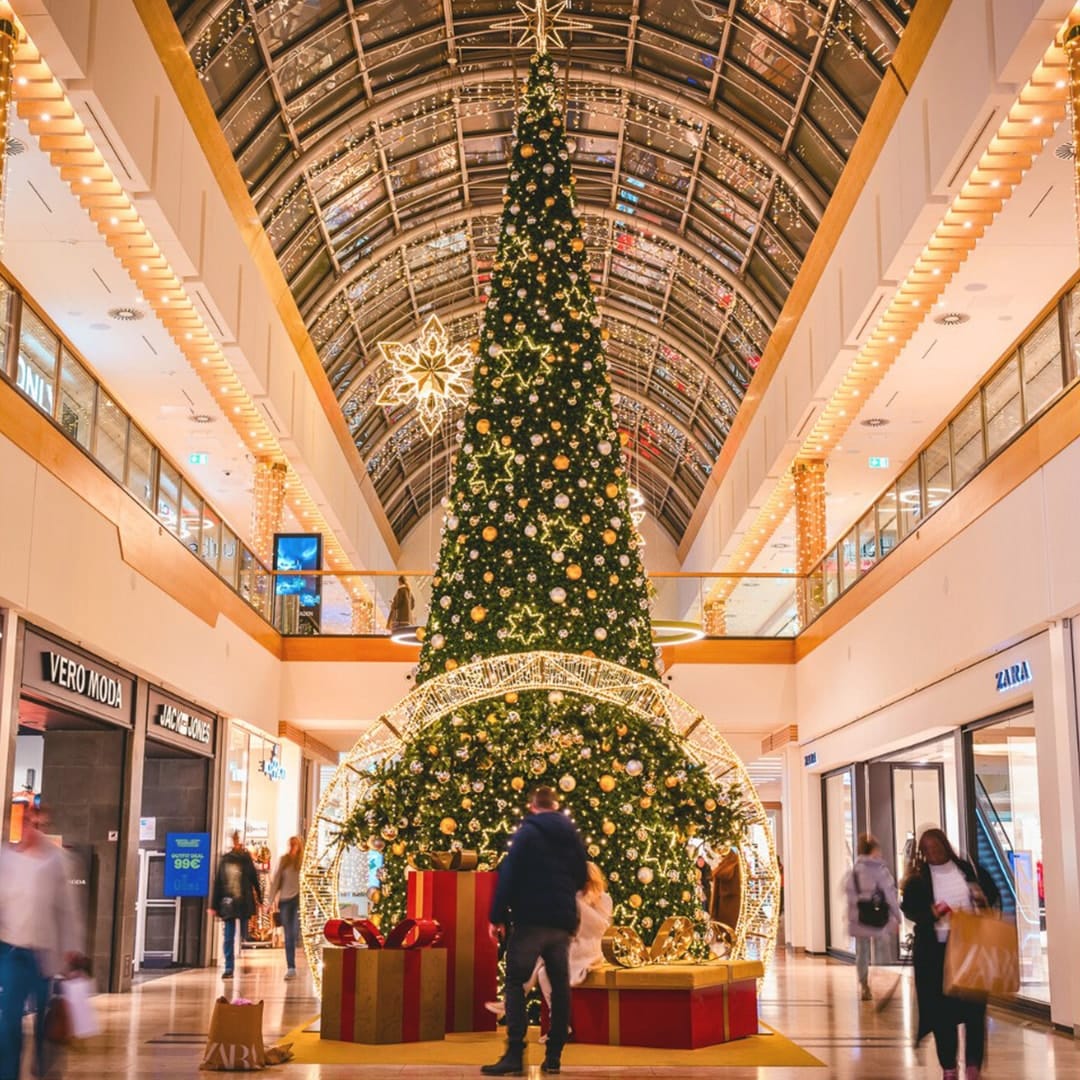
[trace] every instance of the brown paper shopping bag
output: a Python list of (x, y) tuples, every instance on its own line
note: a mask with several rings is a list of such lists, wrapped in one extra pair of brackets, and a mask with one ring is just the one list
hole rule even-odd
[(210, 1025), (207, 1045), (200, 1069), (214, 1071), (254, 1071), (264, 1069), (267, 1063), (262, 1034), (263, 1002), (231, 1004), (222, 996), (215, 1003)]
[(1015, 924), (991, 913), (980, 914), (958, 911), (950, 914), (950, 931), (946, 948), (943, 987), (944, 994), (967, 997), (1003, 996), (1016, 993), (1019, 988), (1019, 964), (1017, 930)]

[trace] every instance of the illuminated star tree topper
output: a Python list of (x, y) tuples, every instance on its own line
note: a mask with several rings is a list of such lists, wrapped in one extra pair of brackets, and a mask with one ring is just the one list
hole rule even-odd
[(519, 48), (534, 42), (536, 55), (547, 55), (550, 43), (562, 49), (564, 44), (560, 36), (560, 30), (591, 29), (593, 24), (563, 15), (569, 0), (552, 4), (547, 0), (518, 0), (517, 8), (523, 14), (491, 24), (493, 29), (522, 30), (522, 35), (518, 42)]
[(392, 379), (382, 388), (376, 403), (385, 406), (414, 405), (421, 423), (429, 437), (437, 431), (445, 414), (452, 406), (465, 404), (469, 395), (469, 374), (475, 359), (466, 344), (453, 344), (437, 316), (433, 314), (427, 319), (415, 341), (409, 344), (386, 341), (377, 343), (393, 371)]

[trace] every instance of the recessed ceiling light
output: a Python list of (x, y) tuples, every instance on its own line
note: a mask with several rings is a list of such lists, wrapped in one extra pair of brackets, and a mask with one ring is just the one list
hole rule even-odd
[(51, 115), (48, 113), (42, 113), (40, 116), (40, 120), (45, 123), (51, 122)]
[(886, 426), (891, 422), (887, 418), (881, 417), (871, 417), (865, 419), (860, 422), (862, 426), (873, 428), (878, 428)]
[(995, 189), (1001, 187), (1001, 182), (998, 178), (991, 181), (991, 187)]
[(214, 422), (214, 417), (209, 414), (201, 413), (196, 413), (191, 416), (192, 421), (199, 424), (209, 424)]
[(15, 157), (25, 152), (27, 148), (26, 144), (21, 140), (14, 137), (8, 137), (6, 143), (6, 152), (8, 156)]
[(950, 311), (940, 314), (934, 318), (934, 322), (939, 325), (950, 327), (962, 325), (970, 320), (970, 315), (960, 312)]
[(1069, 161), (1074, 160), (1076, 156), (1074, 143), (1071, 141), (1067, 141), (1056, 147), (1054, 152), (1056, 157), (1062, 160)]

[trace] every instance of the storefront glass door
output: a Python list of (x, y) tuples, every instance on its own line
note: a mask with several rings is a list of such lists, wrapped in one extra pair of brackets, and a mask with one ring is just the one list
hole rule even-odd
[(967, 733), (972, 773), (973, 855), (995, 881), (1001, 893), (1004, 915), (1016, 922), (1020, 956), (1021, 996), (1041, 1002), (1049, 1002), (1047, 942), (1042, 868), (1043, 860), (1036, 745), (1033, 717), (1028, 713), (979, 726)]
[(854, 781), (854, 770), (850, 767), (825, 777), (823, 782), (826, 856), (826, 884), (828, 919), (827, 947), (844, 952), (854, 952), (853, 941), (848, 934), (847, 919), (847, 905), (844, 899), (844, 882), (853, 865), (856, 840)]

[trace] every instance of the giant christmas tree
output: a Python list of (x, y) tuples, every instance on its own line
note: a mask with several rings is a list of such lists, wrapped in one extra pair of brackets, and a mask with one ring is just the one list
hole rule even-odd
[[(628, 504), (626, 471), (612, 407), (602, 328), (592, 291), (552, 60), (542, 50), (533, 59), (517, 123), (498, 250), (446, 516), (417, 681), (446, 678), (459, 667), (506, 654), (547, 650), (567, 658), (598, 657), (642, 676), (655, 676), (646, 576)], [(668, 915), (688, 915), (703, 925), (702, 887), (690, 842), (695, 837), (719, 850), (741, 841), (745, 818), (740, 791), (714, 782), (677, 733), (653, 717), (643, 718), (602, 695), (532, 688), (500, 693), (452, 712), (404, 739), (398, 752), (374, 766), (366, 796), (354, 807), (341, 839), (381, 849), (386, 858), (371, 900), (381, 916), (392, 921), (404, 915), (406, 866), (426, 852), (456, 847), (476, 850), (484, 867), (495, 866), (522, 814), (527, 789), (544, 783), (557, 789), (611, 887), (618, 921), (651, 931)]]
[(646, 579), (628, 503), (626, 472), (613, 413), (603, 330), (594, 298), (551, 58), (535, 56), (518, 118), (498, 248), (463, 433), (447, 509), (418, 679), (422, 680), (480, 658), (502, 653), (546, 649), (600, 656), (639, 671), (654, 671)]

